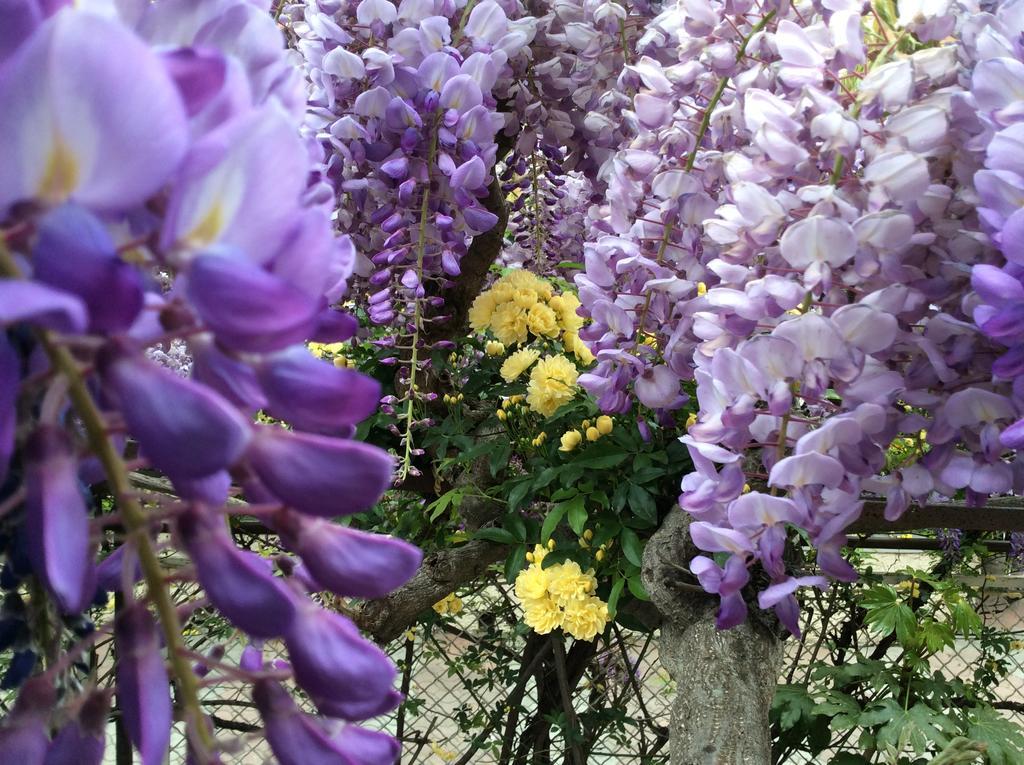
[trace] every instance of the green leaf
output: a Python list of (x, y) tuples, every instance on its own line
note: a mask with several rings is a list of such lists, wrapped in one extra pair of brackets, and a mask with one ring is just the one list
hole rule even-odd
[(898, 640), (905, 645), (909, 643), (913, 637), (917, 623), (916, 616), (911, 608), (903, 602), (898, 593), (891, 587), (881, 585), (870, 589), (863, 596), (862, 605), (867, 611), (866, 623), (876, 632), (883, 636), (891, 634), (895, 631)]
[(574, 467), (604, 469), (617, 466), (627, 459), (629, 455), (625, 453), (616, 453), (607, 455), (583, 458), (572, 463)]
[(446, 492), (433, 502), (425, 509), (430, 521), (434, 521), (451, 506), (457, 507), (460, 505), (462, 497), (462, 488), (455, 488)]
[(650, 523), (655, 522), (657, 515), (656, 505), (652, 496), (646, 489), (634, 484), (630, 484), (628, 493), (629, 505), (633, 513), (639, 517)]
[(504, 524), (505, 528), (511, 532), (518, 542), (526, 543), (526, 525), (522, 517), (516, 514), (510, 514), (506, 516)]
[(524, 568), (526, 561), (526, 545), (517, 545), (511, 552), (505, 563), (504, 570), (506, 580), (510, 583), (514, 582), (519, 572)]
[(772, 703), (772, 717), (778, 720), (778, 724), (783, 731), (790, 730), (796, 726), (805, 718), (810, 718), (814, 716), (815, 703), (804, 687), (796, 685), (780, 685), (776, 690)]
[(994, 709), (983, 707), (972, 709), (968, 714), (968, 725), (966, 736), (975, 741), (986, 744), (989, 765), (1018, 765), (1024, 761), (1024, 737), (1019, 727), (1009, 720), (1003, 717)]
[(642, 566), (642, 560), (643, 546), (635, 532), (628, 528), (623, 528), (620, 536), (623, 552), (628, 561), (639, 567)]
[(514, 510), (518, 509), (520, 505), (532, 488), (531, 480), (527, 479), (518, 483), (509, 491), (508, 498), (508, 505), (510, 510)]
[(567, 503), (561, 503), (554, 506), (546, 515), (541, 528), (541, 534), (540, 538), (542, 543), (546, 543), (565, 514), (567, 506)]
[(955, 734), (956, 727), (948, 716), (920, 702), (906, 711), (890, 698), (888, 708), (892, 716), (878, 732), (877, 741), (882, 747), (891, 746), (897, 751), (902, 751), (908, 746), (917, 754), (921, 754), (932, 748), (940, 748), (949, 743), (949, 734)]
[(508, 464), (512, 451), (512, 445), (511, 441), (505, 440), (501, 440), (495, 450), (491, 455), (489, 461), (490, 472), (492, 476), (496, 476), (499, 470)]
[(947, 647), (953, 647), (955, 639), (954, 632), (947, 624), (934, 621), (933, 619), (928, 619), (921, 626), (921, 632), (924, 639), (925, 645), (930, 652), (937, 653)]
[(547, 486), (557, 477), (561, 467), (559, 466), (552, 466), (544, 469), (535, 480), (533, 485), (537, 488), (543, 488)]
[(640, 574), (636, 574), (628, 578), (627, 582), (630, 592), (638, 599), (644, 601), (649, 601), (650, 597), (642, 583)]
[(482, 539), (502, 544), (514, 545), (520, 542), (510, 532), (503, 528), (489, 527), (478, 530), (473, 537), (477, 539)]
[(617, 575), (616, 576), (607, 601), (607, 605), (610, 617), (614, 619), (617, 611), (617, 604), (627, 581)]
[(585, 500), (583, 495), (578, 495), (565, 503), (569, 524), (572, 529), (578, 536), (582, 535), (585, 528), (588, 517), (587, 511), (585, 507)]

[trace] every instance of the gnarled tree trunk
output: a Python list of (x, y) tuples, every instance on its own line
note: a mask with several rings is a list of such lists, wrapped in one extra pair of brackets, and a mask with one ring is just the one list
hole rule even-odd
[(688, 531), (689, 516), (677, 509), (666, 518), (661, 528), (649, 541), (644, 554), (643, 581), (663, 617), (660, 641), (660, 660), (677, 684), (670, 725), (671, 765), (768, 765), (772, 762), (769, 723), (769, 712), (782, 662), (782, 644), (777, 634), (755, 616), (739, 627), (725, 631), (716, 630), (717, 597), (707, 595), (684, 581), (689, 561), (697, 552), (690, 543)]

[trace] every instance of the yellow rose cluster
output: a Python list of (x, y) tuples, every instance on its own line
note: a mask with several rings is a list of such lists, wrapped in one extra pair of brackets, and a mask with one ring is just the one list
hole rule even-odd
[(507, 346), (525, 343), (531, 334), (539, 338), (557, 339), (561, 336), (564, 346), (586, 364), (593, 360), (593, 356), (579, 338), (578, 333), (583, 325), (583, 319), (575, 313), (581, 302), (573, 293), (555, 294), (550, 283), (528, 271), (516, 269), (497, 281), (492, 288), (480, 294), (472, 304), (469, 314), (470, 325), (477, 332), (492, 331), (498, 342), (493, 345), (489, 342), (486, 349), (490, 355), (499, 355), (505, 348), (498, 349), (498, 345)]
[(612, 432), (614, 425), (613, 419), (606, 415), (601, 415), (592, 423), (588, 420), (584, 420), (581, 424), (581, 429), (572, 429), (564, 433), (561, 437), (559, 451), (567, 452), (572, 451), (581, 444), (585, 435), (587, 440), (592, 442)]
[(603, 631), (609, 619), (607, 604), (594, 595), (597, 583), (592, 571), (584, 572), (576, 562), (570, 561), (542, 568), (542, 563), (549, 550), (538, 544), (527, 557), (532, 564), (518, 574), (515, 585), (515, 595), (524, 609), (524, 622), (538, 634), (547, 634), (559, 627), (577, 639), (590, 641)]
[(455, 615), (462, 611), (463, 607), (463, 601), (455, 594), (451, 593), (442, 600), (435, 603), (432, 607), (435, 612), (441, 615)]
[(313, 355), (318, 358), (323, 359), (331, 358), (332, 362), (336, 367), (342, 368), (349, 367), (348, 359), (341, 353), (346, 345), (340, 342), (327, 344), (310, 342), (307, 347)]

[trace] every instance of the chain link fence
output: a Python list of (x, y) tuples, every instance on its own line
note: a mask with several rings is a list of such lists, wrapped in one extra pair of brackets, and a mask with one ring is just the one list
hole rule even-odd
[[(399, 668), (405, 703), (390, 716), (369, 723), (401, 738), (403, 750), (401, 764), (493, 765), (514, 761), (518, 750), (532, 749), (541, 762), (561, 762), (568, 748), (578, 747), (585, 763), (592, 765), (668, 763), (668, 722), (675, 684), (659, 663), (657, 635), (615, 628), (605, 640), (573, 645), (562, 659), (569, 678), (560, 682), (551, 667), (555, 640), (534, 635), (521, 624), (521, 614), (499, 573), (478, 587), (444, 603), (386, 648)], [(967, 582), (981, 592), (976, 605), (985, 623), (1009, 639), (1012, 650), (1000, 659), (999, 683), (990, 689), (998, 709), (1017, 723), (1024, 726), (1024, 575), (990, 575)], [(218, 681), (204, 692), (203, 703), (225, 747), (225, 764), (257, 765), (274, 761), (259, 734), (260, 721), (245, 685)], [(828, 661), (828, 648), (843, 614), (822, 618), (823, 610), (809, 602), (805, 611), (806, 628), (801, 640), (787, 639), (785, 664), (779, 683), (806, 683), (812, 662)], [(932, 668), (950, 677), (969, 677), (992, 658), (978, 640), (958, 638), (954, 646), (932, 657)], [(191, 647), (200, 654), (214, 646), (224, 664), (236, 663), (245, 644), (225, 625), (219, 630), (215, 623), (209, 630), (206, 624), (185, 634)], [(913, 553), (887, 553), (876, 558), (875, 571), (893, 571), (909, 566), (926, 567), (928, 559)], [(186, 755), (182, 731), (176, 728), (169, 765), (185, 763)], [(830, 761), (797, 751), (788, 755), (784, 765), (799, 765)], [(102, 643), (94, 662), (100, 675), (110, 670), (109, 643)], [(116, 725), (110, 725), (107, 763), (125, 763), (117, 758)], [(264, 648), (267, 659), (286, 658), (283, 646), (270, 640)], [(876, 645), (865, 632), (859, 650), (868, 652)], [(837, 742), (826, 754), (853, 749), (850, 744)], [(903, 577), (890, 573), (893, 584)], [(567, 704), (561, 688), (569, 691)]]

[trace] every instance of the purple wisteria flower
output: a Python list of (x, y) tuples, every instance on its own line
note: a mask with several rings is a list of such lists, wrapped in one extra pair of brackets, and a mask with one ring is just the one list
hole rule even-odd
[[(0, 300), (0, 498), (6, 558), (24, 560), (69, 624), (104, 590), (120, 590), (127, 601), (115, 624), (118, 707), (144, 764), (163, 761), (170, 741), (172, 683), (187, 726), (191, 762), (220, 762), (182, 645), (182, 626), (154, 552), (158, 529), (130, 486), (129, 467), (158, 471), (170, 479), (180, 499), (158, 508), (177, 548), (187, 554), (209, 604), (247, 636), (285, 640), (295, 680), (331, 719), (362, 720), (395, 707), (394, 666), (351, 623), (312, 602), (305, 585), (350, 596), (380, 597), (415, 573), (421, 553), (406, 543), (337, 526), (328, 520), (372, 507), (392, 480), (393, 459), (379, 449), (351, 440), (356, 425), (376, 409), (381, 394), (377, 382), (312, 357), (302, 343), (344, 341), (356, 333), (357, 320), (336, 308), (357, 258), (352, 239), (334, 233), (333, 201), (316, 182), (316, 156), (300, 133), (306, 110), (303, 85), (268, 9), (242, 1), (72, 6), (15, 1), (0, 36)], [(100, 690), (76, 706), (55, 703), (54, 671), (28, 678), (21, 704), (0, 727), (5, 755), (15, 752), (32, 762), (100, 762), (109, 696)], [(301, 713), (259, 662), (234, 669), (231, 677), (252, 677), (273, 752), (283, 762), (390, 762), (398, 753), (391, 738)], [(478, 163), (496, 126), (478, 113), (486, 67), (450, 59), (460, 73), (445, 73), (435, 97), (435, 138), (446, 151), (473, 139)], [(236, 547), (223, 506), (230, 494), (245, 496), (248, 511), (279, 527), (298, 560), (275, 562)], [(361, 102), (401, 137), (407, 115), (392, 96), (378, 113), (370, 98)], [(97, 568), (96, 551), (104, 526), (124, 527), (115, 550)], [(104, 480), (114, 497), (113, 515), (100, 521), (90, 487)], [(481, 18), (465, 30), (481, 46), (501, 24)], [(378, 27), (393, 5), (363, 2), (358, 12)], [(379, 82), (387, 80), (387, 56), (367, 56), (367, 67)], [(463, 171), (467, 207), (485, 176)], [(22, 654), (19, 682), (34, 673), (35, 652), (29, 647)], [(258, 409), (289, 422), (292, 428), (254, 423)], [(30, 572), (9, 564), (4, 576), (20, 580)], [(49, 705), (29, 703), (42, 690), (50, 694)], [(159, 363), (173, 355), (188, 361), (170, 368)], [(141, 578), (147, 585), (144, 598), (130, 586)], [(334, 56), (332, 71), (353, 65)]]

